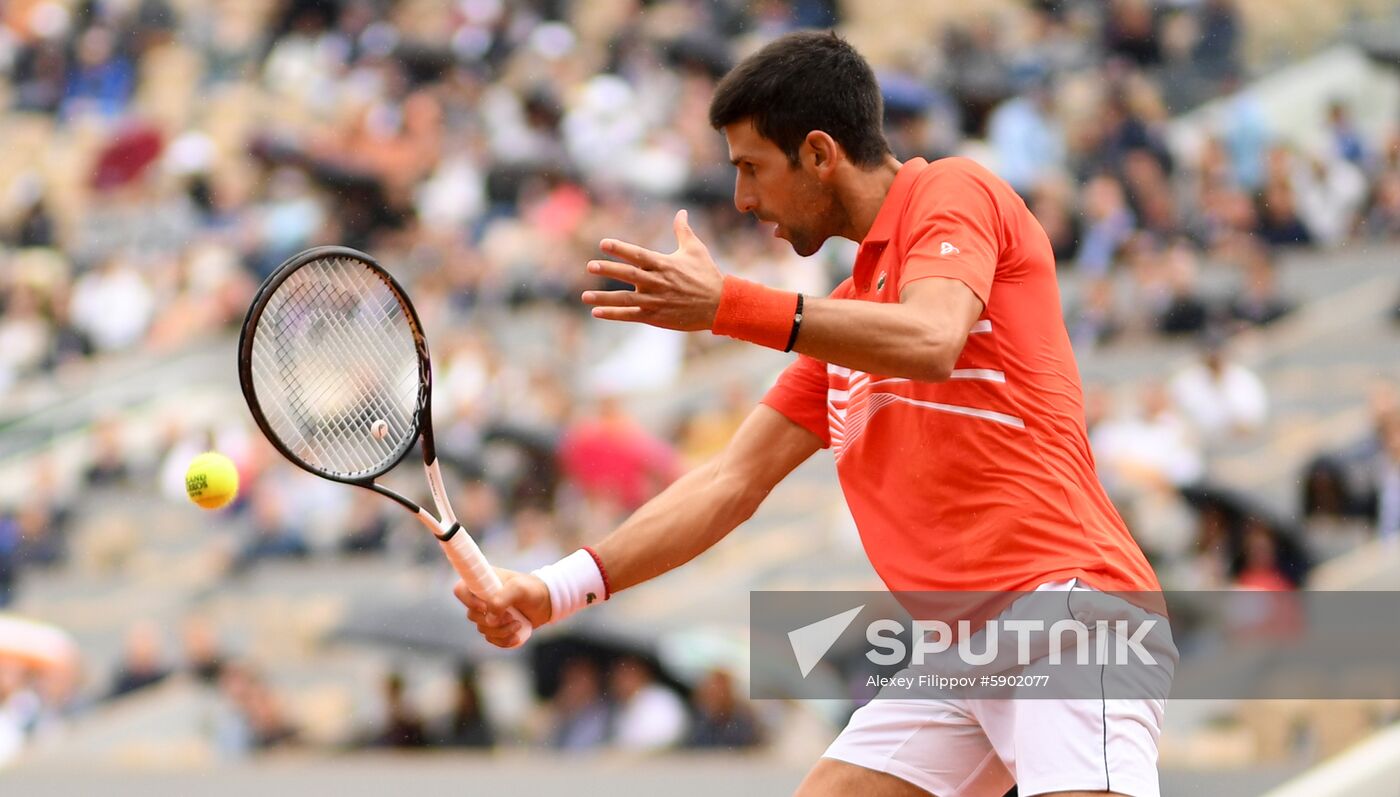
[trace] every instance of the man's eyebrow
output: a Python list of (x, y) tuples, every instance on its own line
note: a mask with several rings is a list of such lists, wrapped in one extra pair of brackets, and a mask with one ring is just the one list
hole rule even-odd
[(741, 155), (737, 156), (731, 156), (730, 159), (731, 164), (737, 167), (749, 159), (746, 157), (748, 156)]

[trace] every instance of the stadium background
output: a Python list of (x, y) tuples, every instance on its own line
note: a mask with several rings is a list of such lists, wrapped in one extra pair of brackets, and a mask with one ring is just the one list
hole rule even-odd
[[(700, 561), (508, 656), (474, 642), (449, 594), (452, 575), (417, 525), (377, 499), (318, 481), (281, 462), (253, 429), (237, 391), (231, 343), (254, 286), (287, 255), (312, 244), (339, 242), (369, 250), (409, 283), (435, 349), (437, 426), (456, 506), (498, 565), (529, 569), (596, 538), (669, 479), (717, 450), (786, 358), (716, 339), (589, 322), (575, 296), (591, 284), (581, 267), (605, 234), (665, 248), (673, 209), (684, 206), (726, 270), (820, 295), (847, 270), (854, 247), (840, 241), (803, 260), (731, 208), (732, 170), (705, 114), (713, 83), (737, 58), (788, 29), (835, 26), (873, 61), (885, 89), (888, 133), (898, 157), (966, 154), (988, 163), (1021, 191), (1057, 246), (1067, 320), (1086, 381), (1090, 428), (1103, 479), (1169, 588), (1388, 589), (1400, 588), (1400, 327), (1400, 3), (1285, 0), (1074, 0), (1031, 2), (508, 0), (8, 0), (0, 15), (0, 607), (63, 631), (79, 650), (76, 668), (0, 665), (0, 787), (11, 793), (453, 789), (461, 793), (783, 793), (796, 783), (852, 707), (848, 702), (745, 701), (747, 590), (874, 588), (826, 458), (804, 465), (745, 527)], [(1302, 774), (1293, 794), (1392, 794), (1400, 757), (1393, 701), (1174, 702), (1162, 746), (1164, 794), (1259, 795)], [(182, 500), (183, 465), (210, 446), (235, 457), (245, 488), (233, 509), (204, 515)]]

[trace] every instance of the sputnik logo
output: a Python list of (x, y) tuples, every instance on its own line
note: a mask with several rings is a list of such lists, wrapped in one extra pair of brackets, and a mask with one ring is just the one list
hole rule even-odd
[(804, 680), (820, 660), (825, 655), (864, 608), (862, 605), (789, 632), (789, 640)]

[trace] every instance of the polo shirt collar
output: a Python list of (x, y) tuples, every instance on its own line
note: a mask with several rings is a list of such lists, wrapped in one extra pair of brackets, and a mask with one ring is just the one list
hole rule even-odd
[(887, 243), (893, 236), (909, 200), (911, 191), (918, 176), (928, 165), (928, 161), (922, 158), (914, 158), (905, 162), (899, 169), (869, 231), (860, 244)]

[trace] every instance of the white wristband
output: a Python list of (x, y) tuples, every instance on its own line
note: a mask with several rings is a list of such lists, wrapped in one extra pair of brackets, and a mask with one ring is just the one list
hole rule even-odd
[(580, 549), (558, 561), (535, 570), (532, 574), (543, 581), (549, 592), (551, 603), (551, 615), (548, 622), (553, 623), (562, 621), (588, 605), (607, 598), (603, 577), (595, 560), (587, 551)]

